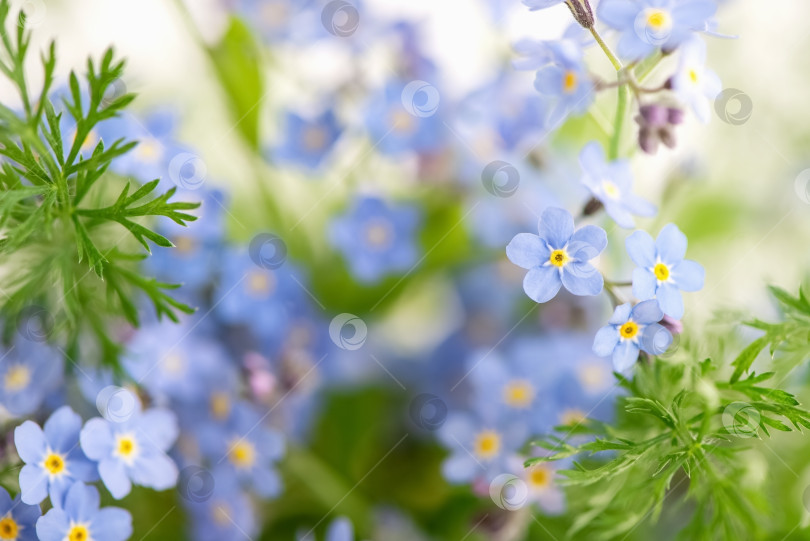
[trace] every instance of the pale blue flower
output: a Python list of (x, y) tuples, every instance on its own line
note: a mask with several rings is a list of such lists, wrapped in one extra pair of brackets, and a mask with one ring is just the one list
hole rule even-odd
[(196, 497), (188, 498), (186, 506), (191, 516), (192, 539), (199, 541), (218, 541), (245, 538), (254, 539), (258, 529), (254, 508), (250, 497), (241, 489), (237, 480), (231, 473), (219, 468), (209, 473), (212, 482), (210, 494), (206, 493)]
[(19, 494), (12, 500), (9, 494), (4, 488), (0, 487), (0, 539), (15, 541), (38, 541), (35, 528), (36, 523), (41, 515), (41, 508), (37, 505), (28, 505), (22, 502)]
[(612, 356), (614, 368), (617, 372), (623, 372), (632, 366), (638, 358), (639, 351), (643, 351), (652, 355), (660, 355), (667, 350), (672, 341), (672, 335), (667, 329), (658, 323), (664, 315), (656, 301), (652, 300), (647, 300), (636, 304), (632, 309), (629, 302), (616, 307), (613, 315), (606, 326), (602, 327), (597, 333), (594, 340), (593, 349), (594, 353), (603, 357)]
[(312, 118), (305, 118), (291, 112), (285, 114), (284, 129), (280, 143), (270, 151), (271, 159), (283, 163), (290, 163), (299, 165), (309, 170), (315, 170), (319, 168), (337, 140), (342, 130), (333, 111), (328, 110), (320, 115)]
[(621, 32), (621, 37), (618, 44), (618, 54), (629, 60), (639, 60), (649, 55), (659, 47), (665, 51), (672, 51), (691, 37), (695, 31), (702, 31), (717, 9), (716, 1), (711, 0), (603, 0), (598, 7), (598, 19)]
[(115, 507), (99, 508), (100, 500), (98, 491), (95, 487), (76, 482), (70, 488), (63, 502), (59, 501), (55, 502), (54, 507), (38, 520), (36, 527), (37, 535), (41, 541), (76, 541), (80, 540), (95, 541), (124, 541), (132, 535), (132, 518), (128, 511)]
[(695, 38), (682, 45), (677, 71), (672, 77), (672, 89), (684, 103), (690, 107), (701, 122), (705, 123), (709, 121), (711, 113), (710, 101), (714, 100), (722, 89), (722, 84), (716, 73), (705, 66), (706, 60), (706, 45), (702, 40)]
[(98, 462), (98, 471), (102, 481), (115, 499), (120, 499), (130, 493), (132, 484), (150, 487), (156, 490), (165, 490), (174, 486), (178, 476), (177, 466), (166, 453), (176, 440), (178, 433), (176, 418), (173, 413), (167, 410), (155, 408), (141, 412), (139, 401), (133, 396), (133, 411), (120, 422), (115, 422), (98, 417), (89, 420), (82, 429), (80, 439), (82, 449), (87, 456)]
[(634, 215), (645, 217), (654, 216), (657, 211), (656, 207), (652, 204), (631, 192), (632, 184), (632, 173), (628, 160), (622, 159), (611, 162), (606, 161), (604, 152), (599, 143), (592, 141), (585, 146), (581, 152), (579, 159), (583, 172), (582, 182), (586, 186), (593, 196), (603, 204), (606, 212), (620, 227), (627, 228), (635, 227)]
[(527, 295), (538, 303), (546, 302), (555, 296), (562, 286), (575, 295), (597, 295), (603, 288), (603, 278), (600, 272), (588, 262), (600, 254), (608, 244), (605, 230), (593, 225), (584, 226), (575, 232), (573, 217), (564, 209), (552, 207), (544, 211), (539, 222), (539, 235), (521, 233), (515, 236), (506, 248), (507, 257), (515, 264), (529, 271), (524, 278), (523, 286)]
[(583, 59), (582, 49), (573, 40), (563, 40), (556, 42), (547, 42), (549, 62), (538, 69), (534, 83), (535, 89), (542, 95), (547, 97), (553, 104), (547, 122), (548, 129), (553, 129), (563, 122), (569, 114), (582, 114), (587, 110), (593, 101), (595, 95), (594, 86)]
[(15, 416), (24, 416), (34, 413), (41, 405), (47, 396), (61, 384), (63, 376), (63, 358), (60, 352), (46, 343), (21, 338), (17, 338), (12, 346), (7, 349), (0, 347), (0, 404), (10, 413)]
[(638, 267), (634, 269), (632, 277), (634, 295), (641, 300), (656, 298), (664, 314), (676, 319), (681, 319), (684, 312), (683, 300), (680, 291), (694, 292), (703, 288), (705, 272), (700, 263), (684, 259), (687, 247), (687, 238), (675, 224), (667, 224), (661, 231), (655, 241), (645, 231), (636, 231), (627, 238), (626, 245), (629, 256)]
[(14, 439), (18, 454), (25, 464), (20, 472), (19, 478), (22, 501), (30, 505), (38, 504), (48, 496), (54, 504), (58, 504), (71, 485), (78, 481), (92, 481), (97, 479), (96, 465), (87, 458), (79, 446), (79, 436), (82, 420), (69, 406), (63, 406), (54, 412), (45, 423), (44, 430), (32, 421), (26, 421), (14, 430)]

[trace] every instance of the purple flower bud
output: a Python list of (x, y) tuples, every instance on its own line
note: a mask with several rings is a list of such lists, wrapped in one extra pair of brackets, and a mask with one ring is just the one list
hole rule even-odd
[(671, 126), (667, 126), (659, 129), (658, 136), (659, 140), (670, 149), (675, 147), (677, 142), (674, 130)]
[(667, 109), (668, 115), (668, 120), (669, 124), (675, 125), (682, 124), (684, 117), (684, 113), (682, 109), (675, 107), (671, 107)]
[(658, 139), (647, 126), (643, 126), (639, 131), (639, 139), (638, 139), (640, 148), (647, 154), (656, 154), (658, 147)]
[(652, 127), (665, 126), (668, 121), (668, 109), (662, 106), (654, 104), (640, 106), (640, 113), (648, 125)]
[(663, 319), (658, 323), (667, 329), (674, 335), (682, 333), (683, 329), (683, 325), (681, 321), (671, 317), (672, 316), (664, 315)]

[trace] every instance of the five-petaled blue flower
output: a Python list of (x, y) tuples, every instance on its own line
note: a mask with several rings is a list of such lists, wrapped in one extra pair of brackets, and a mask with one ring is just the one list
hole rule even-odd
[(118, 500), (131, 492), (132, 483), (153, 488), (157, 490), (163, 490), (173, 487), (176, 483), (178, 472), (176, 464), (165, 454), (177, 438), (178, 430), (175, 416), (171, 411), (155, 408), (141, 412), (138, 400), (133, 394), (133, 399), (127, 403), (132, 404), (133, 411), (127, 416), (122, 415), (119, 423), (115, 416), (110, 420), (99, 418), (89, 419), (81, 432), (80, 438), (82, 450), (88, 457), (98, 462), (98, 471), (103, 482), (112, 495)]
[(676, 319), (681, 319), (684, 311), (683, 302), (680, 291), (692, 292), (700, 290), (703, 286), (705, 273), (703, 267), (694, 261), (684, 259), (687, 247), (687, 237), (673, 224), (668, 224), (661, 231), (655, 241), (645, 231), (636, 231), (627, 238), (626, 245), (629, 256), (638, 266), (632, 273), (633, 295), (642, 300), (656, 298), (664, 314)]
[(711, 113), (710, 100), (714, 100), (723, 87), (716, 73), (705, 66), (706, 58), (706, 45), (701, 39), (694, 38), (682, 46), (677, 70), (672, 79), (672, 90), (690, 107), (701, 122), (705, 123), (709, 121)]
[(663, 317), (663, 313), (655, 300), (649, 300), (638, 303), (632, 310), (629, 302), (616, 307), (613, 315), (606, 326), (602, 327), (597, 333), (594, 340), (593, 352), (602, 357), (612, 356), (614, 368), (617, 372), (623, 372), (632, 366), (637, 359), (640, 350), (655, 355), (660, 355), (667, 350), (672, 340), (672, 336), (668, 330), (658, 323)]
[(38, 409), (48, 394), (61, 384), (63, 375), (63, 358), (59, 351), (43, 342), (18, 338), (8, 350), (0, 349), (0, 404), (15, 416), (29, 415)]
[(604, 152), (599, 144), (595, 141), (587, 144), (580, 153), (579, 161), (584, 172), (582, 182), (590, 190), (591, 194), (603, 204), (607, 213), (620, 227), (627, 228), (635, 227), (634, 215), (646, 217), (654, 216), (657, 211), (656, 207), (652, 204), (631, 192), (632, 174), (628, 160), (623, 159), (610, 162), (606, 161)]
[(15, 429), (14, 436), (15, 443), (19, 456), (25, 464), (20, 472), (19, 478), (22, 501), (28, 504), (39, 504), (48, 495), (55, 506), (60, 501), (71, 485), (78, 481), (92, 481), (97, 479), (95, 464), (86, 457), (79, 446), (79, 436), (82, 420), (69, 406), (63, 406), (54, 412), (45, 423), (44, 430), (32, 421), (26, 421)]
[(334, 219), (330, 232), (330, 238), (333, 245), (343, 253), (354, 276), (361, 281), (369, 283), (376, 282), (388, 273), (406, 271), (417, 261), (416, 231), (420, 221), (420, 215), (417, 209), (411, 206), (390, 206), (379, 198), (367, 197), (357, 200), (347, 213)]
[(553, 101), (554, 105), (547, 120), (548, 126), (552, 128), (563, 122), (569, 113), (579, 114), (584, 113), (592, 103), (595, 94), (594, 88), (583, 59), (581, 47), (572, 40), (562, 40), (557, 42), (548, 42), (547, 45), (550, 62), (537, 70), (534, 83), (535, 89), (542, 95)]
[(280, 144), (270, 151), (272, 159), (282, 162), (297, 164), (309, 170), (315, 170), (320, 166), (340, 135), (341, 129), (336, 116), (332, 110), (328, 110), (315, 118), (305, 118), (291, 112), (287, 113), (285, 117), (285, 127)]
[(619, 55), (630, 60), (638, 60), (647, 56), (659, 47), (666, 51), (672, 51), (691, 37), (694, 31), (705, 29), (708, 21), (716, 11), (717, 6), (714, 0), (603, 0), (598, 7), (598, 19), (621, 32), (618, 48)]
[(527, 295), (538, 303), (544, 303), (554, 297), (563, 285), (570, 292), (575, 295), (596, 295), (601, 292), (603, 285), (603, 278), (600, 272), (588, 262), (600, 254), (607, 245), (607, 237), (604, 230), (594, 225), (585, 226), (575, 232), (573, 217), (564, 209), (553, 207), (544, 211), (539, 222), (539, 235), (521, 233), (515, 236), (506, 248), (507, 255), (511, 262), (529, 271), (524, 278), (523, 286)]
[(35, 531), (41, 541), (123, 541), (129, 538), (132, 533), (132, 518), (128, 511), (115, 507), (99, 508), (100, 500), (98, 490), (93, 486), (88, 486), (82, 483), (75, 483), (70, 488), (63, 502), (55, 502), (54, 507), (38, 520)]
[(41, 508), (37, 505), (29, 505), (22, 503), (19, 495), (13, 500), (5, 489), (0, 486), (0, 539), (4, 540), (19, 541), (38, 541), (35, 529), (35, 525), (41, 514)]

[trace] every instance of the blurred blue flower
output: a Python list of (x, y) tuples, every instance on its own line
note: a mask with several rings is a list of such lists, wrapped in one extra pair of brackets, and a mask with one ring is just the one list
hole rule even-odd
[(575, 232), (573, 218), (570, 213), (563, 209), (552, 207), (544, 211), (539, 222), (539, 235), (521, 233), (515, 236), (506, 248), (508, 259), (520, 267), (529, 270), (524, 279), (523, 286), (527, 296), (539, 303), (546, 302), (555, 296), (562, 286), (575, 295), (597, 295), (603, 288), (603, 279), (601, 273), (588, 262), (599, 255), (607, 245), (606, 232), (597, 226), (589, 225), (581, 228)]
[(634, 365), (641, 351), (654, 355), (660, 355), (668, 348), (672, 340), (670, 332), (664, 327), (658, 323), (663, 317), (663, 313), (655, 300), (645, 300), (632, 307), (630, 303), (625, 303), (617, 307), (607, 325), (600, 329), (595, 336), (593, 347), (593, 352), (602, 357), (612, 356), (614, 368), (617, 372), (623, 372)]
[(14, 430), (14, 439), (18, 454), (25, 464), (20, 472), (19, 480), (22, 502), (33, 505), (38, 504), (49, 495), (53, 505), (58, 505), (70, 486), (77, 481), (92, 481), (97, 479), (96, 465), (87, 458), (79, 446), (79, 436), (82, 420), (69, 406), (63, 406), (55, 411), (45, 423), (44, 430), (32, 421), (26, 421)]
[(329, 237), (333, 246), (342, 253), (353, 275), (362, 282), (373, 283), (389, 273), (406, 271), (416, 263), (418, 255), (416, 235), (421, 219), (418, 209), (411, 205), (400, 205), (390, 206), (381, 199), (373, 197), (361, 197), (355, 201), (347, 211), (333, 220), (329, 229)]
[(14, 416), (28, 415), (36, 411), (51, 392), (61, 384), (64, 371), (62, 354), (44, 342), (40, 342), (19, 337), (9, 349), (5, 350), (0, 346), (0, 404)]
[(281, 479), (275, 468), (275, 464), (284, 454), (285, 442), (282, 434), (273, 429), (263, 426), (264, 417), (245, 402), (234, 405), (229, 421), (224, 425), (207, 427), (200, 437), (201, 446), (205, 454), (211, 458), (225, 474), (234, 476), (243, 488), (251, 488), (258, 496), (269, 497), (277, 496), (281, 490)]
[(507, 470), (509, 458), (524, 444), (528, 434), (527, 428), (523, 422), (506, 421), (495, 417), (495, 411), (488, 411), (484, 415), (465, 412), (451, 412), (438, 432), (438, 437), (445, 447), (449, 449), (451, 454), (442, 464), (442, 473), (450, 483), (466, 483), (479, 480), (490, 481)]
[(191, 497), (186, 499), (191, 518), (190, 522), (193, 534), (192, 538), (197, 541), (220, 541), (228, 539), (239, 539), (247, 536), (252, 539), (256, 535), (258, 527), (251, 499), (240, 488), (236, 478), (229, 473), (218, 470), (210, 472), (212, 482), (212, 492), (198, 495), (192, 492)]
[(703, 30), (717, 9), (715, 0), (604, 0), (598, 4), (598, 19), (621, 32), (621, 37), (618, 44), (618, 54), (629, 60), (639, 60), (647, 56), (659, 47), (669, 53), (690, 38), (694, 32)]
[(320, 115), (312, 118), (304, 118), (292, 112), (285, 113), (284, 126), (280, 144), (270, 150), (272, 159), (282, 164), (289, 163), (296, 164), (310, 170), (315, 170), (321, 165), (340, 135), (342, 130), (333, 111), (329, 109)]
[(176, 484), (178, 473), (175, 463), (166, 455), (166, 451), (173, 445), (178, 435), (177, 422), (174, 414), (168, 410), (153, 408), (142, 412), (139, 401), (133, 396), (133, 410), (116, 422), (98, 417), (88, 420), (81, 432), (80, 438), (81, 448), (87, 456), (98, 463), (98, 470), (101, 479), (114, 498), (121, 499), (131, 491), (132, 483), (160, 490), (171, 488)]
[(687, 247), (687, 238), (675, 224), (666, 224), (655, 241), (644, 231), (636, 231), (626, 239), (626, 246), (629, 256), (638, 267), (634, 269), (632, 277), (634, 295), (642, 300), (655, 298), (664, 314), (676, 319), (681, 319), (684, 311), (683, 301), (680, 291), (694, 292), (703, 288), (705, 272), (700, 263), (684, 259)]
[[(328, 526), (324, 537), (324, 541), (354, 541), (355, 537), (353, 523), (346, 517), (341, 516), (334, 519)], [(304, 534), (300, 533), (296, 535), (296, 541), (315, 541), (316, 537), (311, 532)]]
[(621, 159), (611, 162), (606, 161), (604, 151), (598, 142), (592, 141), (585, 146), (580, 155), (580, 163), (584, 173), (582, 180), (583, 184), (590, 190), (591, 194), (603, 204), (607, 213), (620, 227), (627, 228), (635, 227), (634, 215), (645, 217), (655, 216), (657, 208), (652, 204), (631, 192), (632, 182), (632, 174), (628, 160)]
[(128, 511), (115, 507), (99, 508), (100, 502), (98, 490), (94, 487), (78, 482), (72, 485), (65, 496), (64, 504), (60, 501), (54, 502), (54, 507), (38, 520), (36, 527), (36, 533), (41, 541), (124, 541), (132, 535), (132, 518)]
[(41, 508), (37, 505), (28, 505), (21, 502), (20, 494), (12, 500), (9, 494), (4, 488), (0, 487), (0, 539), (14, 541), (39, 541), (36, 535), (35, 526), (37, 521), (41, 515)]
[(408, 83), (396, 80), (388, 83), (382, 91), (375, 94), (368, 105), (365, 123), (371, 141), (380, 152), (391, 155), (398, 155), (406, 152), (425, 153), (438, 152), (444, 141), (446, 130), (435, 110), (439, 104), (439, 93), (432, 85), (415, 81)]
[(594, 87), (583, 59), (582, 48), (571, 40), (562, 40), (555, 42), (545, 42), (548, 55), (548, 62), (537, 70), (534, 83), (535, 89), (553, 103), (546, 125), (551, 129), (558, 127), (569, 114), (582, 114), (589, 108), (595, 96)]
[(690, 107), (701, 122), (705, 123), (709, 121), (711, 113), (710, 101), (714, 100), (722, 89), (722, 84), (716, 73), (705, 66), (706, 60), (706, 47), (705, 42), (698, 38), (693, 38), (682, 46), (679, 61), (676, 72), (672, 77), (672, 89), (684, 103)]
[(545, 9), (556, 5), (563, 4), (565, 0), (522, 0), (523, 4), (530, 8), (532, 11), (536, 10)]

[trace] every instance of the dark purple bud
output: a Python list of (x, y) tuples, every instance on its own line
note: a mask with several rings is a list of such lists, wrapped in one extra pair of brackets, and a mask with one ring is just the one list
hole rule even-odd
[(662, 143), (671, 149), (675, 147), (677, 142), (674, 129), (668, 126), (660, 129), (659, 128), (658, 137)]
[(651, 154), (656, 154), (658, 147), (658, 137), (646, 126), (639, 129), (639, 139), (638, 139), (640, 148), (646, 153)]
[(667, 329), (674, 335), (682, 333), (683, 329), (683, 325), (681, 321), (673, 318), (667, 315), (664, 315), (663, 319), (658, 323)]
[(659, 105), (652, 104), (648, 105), (640, 106), (640, 113), (648, 125), (654, 127), (667, 125), (668, 119), (668, 112), (666, 108)]
[(588, 0), (564, 0), (564, 2), (569, 8), (576, 21), (583, 27), (589, 29), (594, 26), (595, 19), (590, 5)]
[(674, 78), (670, 77), (665, 82), (663, 86), (664, 89), (671, 90), (673, 87), (673, 79)]
[(583, 209), (582, 214), (584, 216), (589, 216), (594, 214), (600, 210), (603, 206), (602, 202), (594, 197), (592, 197), (586, 204)]
[(671, 107), (667, 109), (668, 115), (668, 120), (669, 124), (675, 125), (682, 124), (684, 117), (684, 112), (682, 109), (675, 107)]

